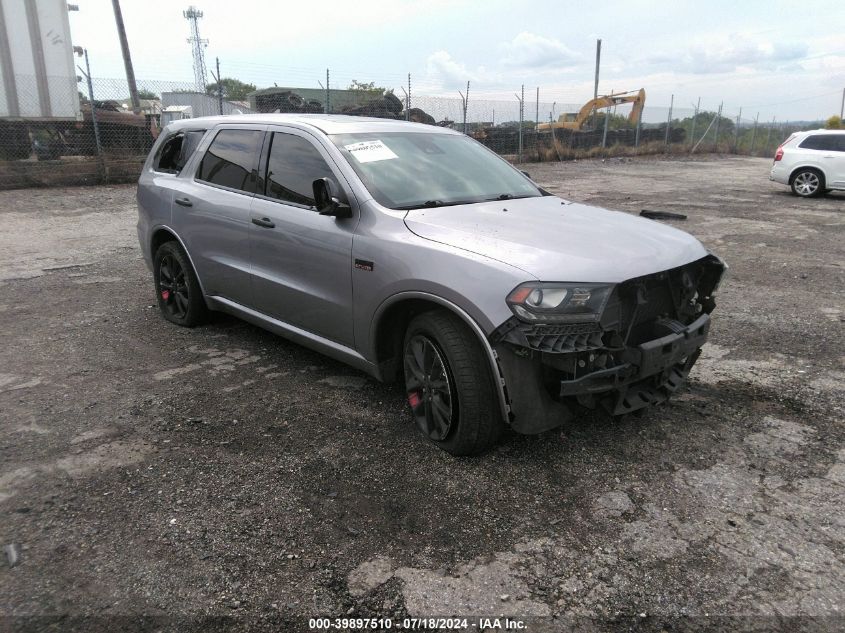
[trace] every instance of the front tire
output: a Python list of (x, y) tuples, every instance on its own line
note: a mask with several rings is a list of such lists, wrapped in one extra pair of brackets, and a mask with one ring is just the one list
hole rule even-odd
[(810, 168), (802, 168), (792, 176), (791, 187), (794, 194), (803, 197), (814, 197), (822, 194), (825, 190), (824, 177), (818, 170)]
[(154, 257), (154, 272), (155, 286), (159, 307), (165, 319), (180, 326), (193, 327), (207, 321), (208, 311), (197, 277), (185, 252), (177, 242), (169, 240), (160, 246)]
[(498, 403), (498, 398), (487, 358), (475, 335), (461, 319), (444, 310), (434, 310), (417, 316), (410, 323), (405, 334), (403, 350), (403, 364), (407, 397), (417, 426), (438, 447), (456, 456), (478, 454), (487, 450), (494, 445), (501, 435), (504, 425)]

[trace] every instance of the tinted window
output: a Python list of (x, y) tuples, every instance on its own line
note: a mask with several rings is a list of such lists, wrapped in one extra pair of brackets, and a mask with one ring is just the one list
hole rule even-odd
[(198, 179), (217, 185), (254, 193), (254, 171), (263, 138), (263, 132), (248, 130), (221, 130), (216, 136), (203, 158), (197, 175)]
[(838, 134), (833, 136), (836, 140), (836, 150), (841, 152), (845, 152), (845, 134)]
[(197, 148), (200, 142), (205, 134), (206, 130), (190, 130), (185, 132), (176, 166), (178, 171), (182, 170)]
[(273, 198), (306, 206), (314, 206), (313, 189), (314, 180), (325, 177), (331, 178), (336, 184), (337, 182), (331, 170), (316, 148), (304, 138), (290, 134), (274, 133), (270, 149), (266, 175), (266, 195)]
[(838, 148), (837, 139), (836, 135), (811, 135), (801, 143), (800, 147), (804, 149), (827, 150), (834, 150)]

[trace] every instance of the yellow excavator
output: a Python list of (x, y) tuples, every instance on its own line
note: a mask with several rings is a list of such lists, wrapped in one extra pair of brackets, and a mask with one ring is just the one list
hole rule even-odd
[(595, 110), (612, 107), (621, 104), (632, 103), (633, 107), (627, 119), (632, 123), (636, 123), (641, 115), (645, 101), (645, 90), (641, 89), (637, 91), (632, 91), (600, 96), (585, 103), (575, 116), (574, 120), (570, 120), (571, 114), (562, 114), (556, 122), (542, 123), (538, 125), (538, 131), (548, 131), (554, 129), (565, 129), (580, 131)]

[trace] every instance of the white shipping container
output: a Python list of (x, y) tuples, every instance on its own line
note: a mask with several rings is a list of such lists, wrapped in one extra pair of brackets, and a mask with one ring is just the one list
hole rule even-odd
[(76, 68), (72, 48), (66, 0), (0, 0), (0, 118), (39, 120), (81, 120)]

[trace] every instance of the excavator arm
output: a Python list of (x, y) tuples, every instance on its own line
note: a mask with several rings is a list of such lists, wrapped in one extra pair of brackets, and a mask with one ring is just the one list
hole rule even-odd
[(558, 122), (538, 124), (538, 131), (547, 131), (553, 129), (570, 129), (576, 131), (581, 130), (584, 124), (595, 110), (610, 108), (616, 105), (632, 103), (633, 107), (629, 115), (628, 120), (633, 123), (639, 120), (645, 103), (645, 89), (634, 92), (617, 93), (609, 95), (600, 96), (585, 103), (578, 112), (574, 121), (568, 121), (566, 114), (560, 115)]

